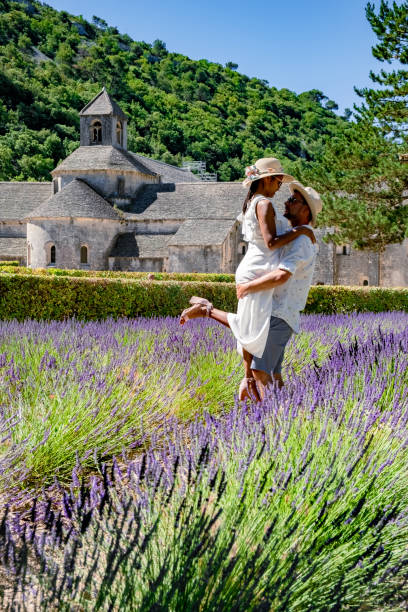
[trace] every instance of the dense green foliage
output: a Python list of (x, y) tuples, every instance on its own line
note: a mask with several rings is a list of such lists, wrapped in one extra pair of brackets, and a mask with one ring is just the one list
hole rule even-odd
[(316, 89), (297, 95), (287, 89), (279, 90), (256, 78), (250, 78), (236, 71), (236, 64), (229, 63), (225, 66), (204, 60), (194, 61), (178, 53), (169, 53), (162, 41), (156, 41), (151, 45), (133, 40), (96, 17), (92, 23), (36, 1), (15, 2), (0, 0), (0, 180), (50, 180), (49, 172), (79, 144), (79, 110), (105, 85), (130, 118), (128, 146), (131, 150), (178, 165), (184, 159), (205, 160), (208, 170), (218, 172), (219, 180), (234, 180), (243, 177), (243, 167), (261, 156), (276, 155), (287, 165), (298, 158), (312, 160), (328, 140), (341, 130), (347, 122), (335, 114), (336, 105)]
[[(399, 155), (407, 153), (408, 137), (408, 70), (397, 69), (390, 72), (383, 70), (378, 74), (371, 72), (370, 77), (377, 87), (355, 90), (366, 101), (356, 110), (357, 122), (346, 125), (341, 133), (336, 135), (314, 163), (302, 163), (298, 171), (306, 182), (310, 182), (325, 194), (325, 207), (321, 220), (324, 224), (337, 227), (333, 240), (338, 243), (350, 243), (356, 248), (382, 251), (387, 244), (401, 242), (408, 233), (408, 207), (402, 204), (402, 195), (408, 188), (408, 164), (401, 163)], [(372, 49), (373, 56), (381, 62), (408, 64), (408, 2), (390, 4), (382, 0), (377, 13), (374, 4), (369, 3), (366, 8), (366, 16), (379, 42)]]
[(324, 208), (318, 223), (337, 228), (331, 239), (338, 244), (349, 244), (358, 249), (367, 249), (375, 251), (383, 251), (386, 245), (401, 242), (408, 233), (408, 207), (403, 205), (403, 194), (408, 188), (408, 164), (401, 163), (399, 159), (400, 145), (384, 138), (376, 127), (364, 121), (347, 125), (342, 134), (335, 137), (314, 163), (303, 163), (298, 173), (305, 183), (312, 185), (324, 194)]
[[(51, 319), (60, 320), (70, 317), (75, 317), (82, 320), (100, 320), (108, 317), (163, 316), (177, 316), (188, 304), (189, 298), (194, 295), (203, 295), (220, 309), (236, 312), (237, 303), (234, 283), (208, 282), (155, 281), (120, 278), (113, 278), (22, 275), (9, 273), (0, 275), (0, 319)], [(362, 288), (331, 286), (315, 286), (310, 290), (305, 312), (326, 314), (352, 312), (379, 312), (391, 310), (408, 310), (408, 289)]]
[[(401, 195), (408, 187), (408, 165), (399, 163), (399, 154), (405, 152), (407, 116), (407, 71), (399, 69), (370, 76), (380, 89), (360, 89), (366, 103), (357, 111), (358, 123), (352, 123), (334, 113), (337, 105), (316, 89), (297, 95), (287, 89), (279, 90), (264, 81), (240, 74), (232, 61), (225, 66), (204, 60), (194, 61), (180, 54), (168, 52), (164, 43), (158, 40), (151, 44), (136, 42), (95, 16), (92, 23), (36, 1), (0, 0), (0, 180), (49, 180), (51, 170), (79, 145), (79, 110), (105, 85), (129, 116), (129, 149), (178, 165), (184, 160), (204, 160), (209, 171), (216, 171), (220, 180), (235, 180), (242, 177), (244, 166), (263, 156), (276, 155), (291, 173), (322, 192), (325, 206), (319, 223), (338, 228), (331, 238), (338, 243), (351, 243), (354, 247), (382, 251), (387, 244), (401, 241), (408, 233), (408, 208), (401, 206)], [(407, 2), (390, 5), (383, 0), (377, 14), (372, 3), (367, 6), (366, 15), (380, 42), (373, 49), (374, 56), (381, 61), (407, 63)]]
[(377, 74), (370, 72), (370, 79), (376, 84), (376, 88), (366, 88), (358, 89), (357, 93), (365, 99), (365, 103), (360, 110), (361, 115), (378, 124), (386, 134), (390, 134), (401, 141), (406, 145), (408, 141), (408, 72), (407, 68), (408, 62), (408, 4), (406, 0), (399, 4), (394, 1), (391, 6), (387, 1), (382, 0), (377, 13), (373, 3), (368, 3), (366, 10), (367, 18), (378, 39), (378, 43), (372, 50), (374, 57), (380, 61), (391, 64), (394, 69), (389, 72), (383, 69)]
[(0, 273), (7, 273), (42, 276), (57, 276), (80, 277), (119, 278), (127, 279), (150, 280), (157, 280), (155, 281), (167, 280), (205, 282), (224, 282), (235, 283), (235, 275), (226, 273), (178, 273), (156, 272), (142, 272), (99, 270), (63, 269), (50, 267), (48, 268), (29, 268), (22, 266), (18, 266), (18, 262), (0, 262)]

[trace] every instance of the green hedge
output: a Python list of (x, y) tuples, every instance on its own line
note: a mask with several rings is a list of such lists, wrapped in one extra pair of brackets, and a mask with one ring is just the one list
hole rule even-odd
[[(188, 304), (189, 298), (193, 295), (200, 295), (209, 299), (216, 307), (229, 311), (236, 311), (235, 287), (230, 283), (200, 282), (154, 281), (123, 279), (91, 278), (8, 274), (0, 275), (0, 319), (63, 319), (69, 317), (75, 317), (82, 320), (96, 320), (108, 317), (135, 316), (177, 316)], [(408, 289), (356, 288), (350, 287), (312, 286), (305, 312), (332, 314), (337, 312), (403, 310), (408, 311)]]
[(147, 272), (106, 271), (80, 270), (75, 270), (52, 268), (33, 268), (19, 267), (17, 271), (13, 266), (18, 264), (18, 262), (4, 262), (2, 267), (0, 261), (0, 273), (22, 274), (26, 275), (43, 276), (87, 277), (94, 278), (119, 278), (143, 280), (155, 280), (160, 281), (167, 280), (209, 282), (226, 282), (231, 283), (235, 282), (235, 277), (233, 274), (215, 273), (181, 273)]

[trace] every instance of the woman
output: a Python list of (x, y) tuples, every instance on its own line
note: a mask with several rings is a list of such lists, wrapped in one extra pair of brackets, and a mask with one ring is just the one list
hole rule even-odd
[[(294, 240), (301, 234), (305, 234), (315, 243), (315, 238), (311, 229), (306, 227), (291, 228), (289, 222), (275, 209), (271, 199), (283, 183), (290, 182), (295, 179), (284, 172), (278, 160), (274, 158), (265, 158), (257, 161), (254, 165), (247, 168), (244, 186), (249, 185), (249, 190), (244, 202), (242, 214), (239, 218), (242, 222), (243, 239), (248, 242), (248, 249), (236, 272), (236, 284), (242, 284), (269, 272), (279, 265), (279, 248)], [(241, 400), (252, 395), (255, 399), (259, 400), (259, 394), (252, 374), (251, 365), (253, 355), (261, 357), (265, 348), (272, 306), (272, 291), (265, 291), (248, 295), (239, 301), (237, 314), (227, 313), (213, 308), (211, 303), (204, 298), (193, 297), (189, 302), (193, 304), (191, 308), (184, 310), (180, 318), (180, 324), (184, 324), (189, 319), (204, 316), (208, 316), (231, 328), (237, 340), (239, 352), (244, 356), (245, 376), (240, 385), (239, 396)]]

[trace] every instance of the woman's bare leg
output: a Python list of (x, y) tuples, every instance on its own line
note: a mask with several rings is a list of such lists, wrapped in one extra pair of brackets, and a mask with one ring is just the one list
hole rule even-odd
[(272, 384), (273, 380), (271, 376), (267, 373), (263, 371), (253, 369), (252, 372), (253, 372), (253, 376), (257, 382), (260, 392), (261, 399), (264, 399), (265, 393), (266, 388)]
[(243, 357), (245, 374), (244, 378), (241, 382), (239, 390), (239, 399), (242, 400), (249, 399), (257, 401), (260, 401), (261, 398), (259, 392), (256, 380), (255, 380), (251, 366), (253, 356), (244, 349), (243, 350)]
[[(254, 376), (251, 369), (252, 355), (243, 348), (243, 354), (245, 375), (240, 387), (240, 400), (249, 399), (254, 399), (259, 402), (261, 398), (257, 386)], [(203, 317), (209, 317), (223, 325), (230, 328), (228, 321), (228, 312), (212, 307), (208, 313), (204, 308), (199, 309), (199, 304), (195, 303), (197, 309), (194, 318)]]
[(280, 390), (284, 385), (284, 383), (281, 374), (273, 373), (273, 376), (274, 380)]

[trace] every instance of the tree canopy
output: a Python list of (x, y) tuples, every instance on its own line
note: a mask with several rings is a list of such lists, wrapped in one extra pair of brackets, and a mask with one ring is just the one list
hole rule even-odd
[(357, 93), (366, 101), (358, 110), (360, 117), (376, 122), (389, 137), (408, 143), (408, 71), (406, 67), (408, 63), (408, 2), (404, 2), (399, 6), (395, 1), (390, 6), (386, 0), (382, 0), (377, 13), (374, 4), (368, 3), (366, 10), (366, 16), (379, 42), (372, 49), (373, 56), (381, 62), (391, 64), (394, 69), (390, 71), (383, 69), (379, 73), (370, 72), (370, 78), (377, 87), (356, 89)]
[(133, 40), (95, 15), (91, 22), (63, 11), (59, 12), (48, 5), (34, 0), (20, 1), (0, 0), (0, 180), (49, 180), (51, 170), (79, 144), (79, 110), (105, 86), (129, 116), (128, 149), (178, 165), (184, 160), (204, 160), (209, 171), (217, 172), (219, 180), (236, 180), (242, 177), (245, 166), (266, 155), (277, 156), (286, 165), (299, 159), (313, 161), (327, 141), (342, 130), (347, 121), (335, 114), (336, 104), (317, 90), (297, 94), (287, 89), (279, 90), (262, 80), (238, 73), (237, 64), (230, 60), (225, 66), (205, 60), (194, 61), (181, 54), (168, 51), (163, 41), (157, 39), (151, 44)]
[[(407, 152), (408, 102), (408, 71), (399, 68), (388, 73), (383, 69), (378, 75), (371, 73), (371, 78), (378, 87), (356, 90), (364, 100), (361, 106), (355, 108), (357, 121), (344, 126), (341, 132), (333, 138), (311, 163), (303, 163), (298, 170), (304, 181), (312, 182), (324, 195), (325, 204), (321, 222), (336, 229), (329, 239), (340, 244), (350, 242), (355, 248), (382, 251), (387, 244), (401, 242), (408, 234), (408, 207), (404, 201), (408, 194), (408, 163), (401, 163), (400, 155)], [(373, 4), (369, 3), (366, 8), (366, 15), (380, 42), (372, 50), (374, 57), (383, 62), (408, 64), (408, 1), (398, 6), (394, 1), (392, 5), (382, 0), (377, 13)]]

